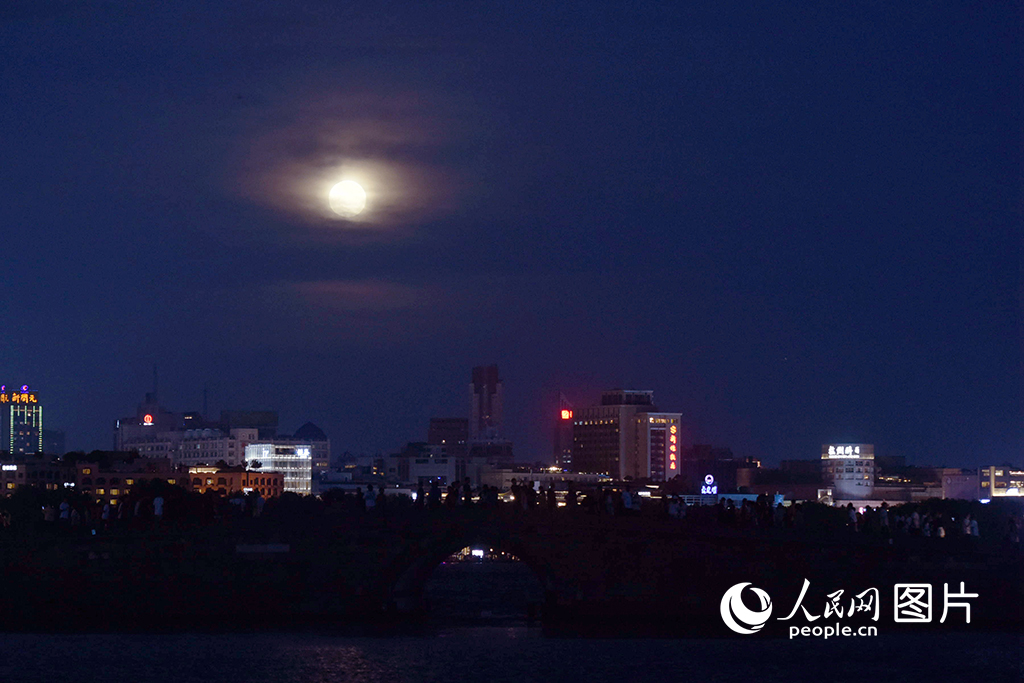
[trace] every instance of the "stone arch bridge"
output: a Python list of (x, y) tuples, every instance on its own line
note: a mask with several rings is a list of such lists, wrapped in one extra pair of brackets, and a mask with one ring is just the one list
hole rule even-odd
[(723, 593), (736, 583), (748, 582), (769, 592), (780, 611), (790, 609), (805, 579), (811, 580), (813, 599), (821, 601), (826, 593), (843, 588), (849, 595), (875, 586), (890, 597), (894, 582), (906, 582), (980, 586), (971, 624), (985, 621), (996, 627), (1021, 624), (1021, 557), (1007, 555), (996, 544), (980, 547), (905, 537), (890, 545), (884, 538), (851, 534), (816, 535), (800, 530), (723, 528), (715, 524), (642, 516), (606, 517), (571, 511), (454, 510), (396, 511), (389, 515), (318, 517), (284, 523), (245, 519), (221, 526), (12, 541), (0, 540), (0, 610), (6, 621), (31, 627), (68, 626), (69, 615), (80, 615), (91, 628), (115, 627), (129, 614), (133, 624), (235, 624), (348, 623), (391, 618), (405, 619), (424, 610), (424, 589), (435, 566), (459, 549), (480, 544), (512, 553), (530, 567), (544, 588), (544, 623), (596, 624), (611, 618), (617, 623), (665, 625), (704, 634), (726, 633), (718, 612)]

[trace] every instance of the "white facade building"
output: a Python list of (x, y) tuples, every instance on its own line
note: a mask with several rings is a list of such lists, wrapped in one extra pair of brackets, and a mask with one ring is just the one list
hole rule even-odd
[(246, 446), (244, 457), (247, 470), (279, 472), (284, 475), (284, 491), (305, 495), (312, 494), (313, 457), (311, 444), (286, 442), (275, 442), (253, 443)]
[(170, 458), (173, 464), (188, 467), (208, 465), (212, 466), (221, 461), (232, 467), (244, 463), (246, 446), (257, 438), (258, 430), (254, 428), (237, 428), (230, 430), (228, 436), (216, 429), (199, 429), (159, 433), (147, 440), (134, 442), (126, 441), (122, 447), (126, 450), (136, 450), (142, 458), (165, 457)]
[(874, 493), (875, 473), (874, 450), (873, 444), (828, 444), (822, 446), (822, 482), (833, 489), (833, 499), (840, 500), (872, 499)]

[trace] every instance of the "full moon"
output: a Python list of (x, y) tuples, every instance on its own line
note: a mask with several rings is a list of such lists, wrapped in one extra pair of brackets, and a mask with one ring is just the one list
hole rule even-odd
[(359, 214), (364, 210), (366, 203), (366, 192), (357, 182), (350, 180), (345, 180), (334, 185), (329, 194), (329, 201), (331, 209), (337, 214), (344, 217), (353, 217)]

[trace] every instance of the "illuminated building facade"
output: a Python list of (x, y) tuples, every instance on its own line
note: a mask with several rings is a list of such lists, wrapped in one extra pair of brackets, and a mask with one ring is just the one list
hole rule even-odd
[(3, 437), (3, 444), (0, 449), (5, 450), (12, 455), (20, 455), (44, 452), (43, 441), (43, 407), (36, 392), (25, 385), (18, 387), (9, 387), (3, 384), (0, 388), (0, 420)]
[(223, 470), (213, 467), (190, 467), (188, 471), (187, 481), (192, 491), (203, 493), (211, 490), (229, 495), (240, 492), (245, 493), (256, 492), (265, 497), (275, 497), (284, 492), (284, 475), (278, 472), (241, 470)]
[(823, 485), (832, 487), (834, 500), (872, 499), (874, 495), (875, 477), (874, 444), (828, 444), (822, 446), (821, 464)]
[(634, 457), (627, 459), (627, 465), (633, 470), (629, 473), (636, 479), (644, 478), (656, 481), (665, 481), (678, 475), (680, 468), (680, 427), (681, 413), (644, 412), (636, 414)]
[(1015, 497), (1024, 495), (1024, 468), (1007, 466), (987, 466), (979, 469), (979, 487), (981, 500), (1001, 497)]
[(268, 443), (255, 443), (247, 445), (245, 449), (245, 468), (255, 473), (274, 472), (283, 474), (283, 491), (309, 496), (312, 490), (313, 462), (312, 445), (308, 443), (284, 443), (275, 441)]
[(627, 478), (664, 480), (675, 476), (681, 445), (679, 439), (681, 414), (659, 412), (653, 401), (653, 390), (616, 390), (603, 392), (600, 405), (571, 412), (573, 430), (572, 471), (605, 474), (618, 479)]

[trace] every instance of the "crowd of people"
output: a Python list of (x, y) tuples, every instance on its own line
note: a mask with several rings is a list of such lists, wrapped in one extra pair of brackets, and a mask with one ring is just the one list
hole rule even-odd
[(766, 496), (735, 501), (721, 497), (715, 505), (688, 505), (685, 497), (630, 483), (579, 488), (569, 481), (558, 491), (553, 484), (538, 488), (532, 481), (512, 479), (506, 490), (486, 484), (475, 488), (468, 478), (442, 486), (437, 481), (419, 485), (411, 495), (390, 490), (381, 484), (365, 484), (346, 491), (332, 490), (318, 496), (299, 496), (289, 493), (268, 500), (256, 492), (227, 494), (210, 491), (201, 495), (157, 481), (128, 497), (100, 502), (87, 496), (41, 491), (22, 490), (0, 501), (0, 529), (7, 530), (17, 526), (91, 532), (125, 529), (149, 529), (168, 524), (203, 524), (264, 517), (274, 520), (335, 514), (355, 519), (362, 515), (387, 519), (401, 515), (440, 514), (457, 510), (490, 511), (516, 515), (589, 515), (606, 518), (638, 516), (676, 520), (682, 525), (706, 528), (712, 526), (750, 530), (789, 529), (886, 537), (913, 536), (925, 538), (981, 538), (986, 532), (1018, 549), (1024, 520), (1020, 506), (995, 510), (976, 501), (932, 501), (895, 505), (833, 507), (814, 503), (776, 504)]

